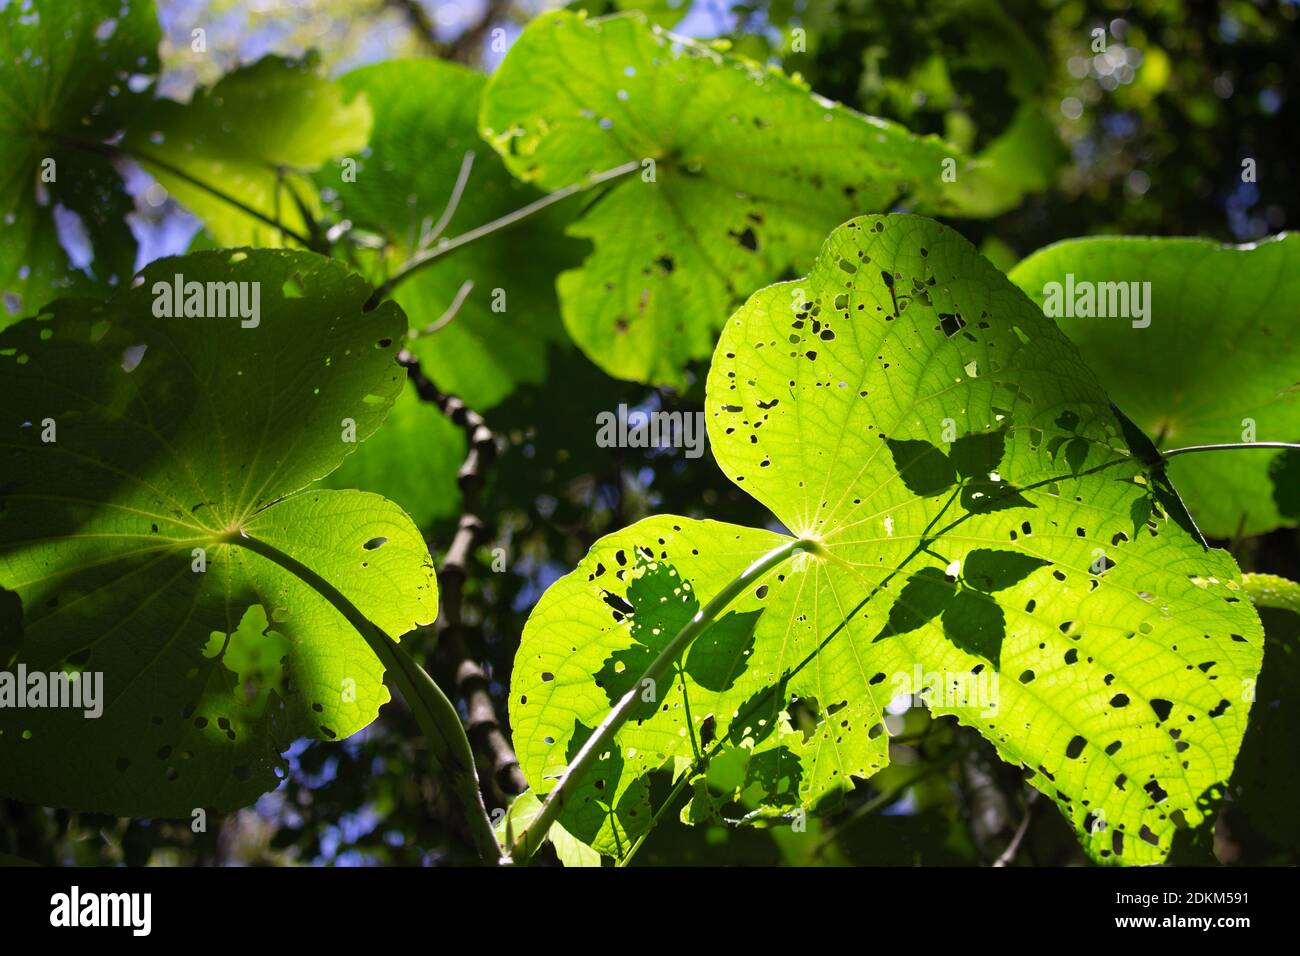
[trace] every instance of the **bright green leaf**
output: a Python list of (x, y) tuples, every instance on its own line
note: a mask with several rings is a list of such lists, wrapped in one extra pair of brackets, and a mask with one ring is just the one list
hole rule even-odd
[[(501, 847), (507, 848), (512, 838), (532, 823), (541, 808), (541, 802), (531, 790), (527, 790), (514, 799), (495, 828)], [(575, 838), (559, 824), (554, 824), (548, 833), (546, 839), (552, 844), (561, 863), (568, 867), (589, 867), (600, 866), (600, 854), (581, 841)]]
[[(1108, 238), (1069, 240), (1036, 252), (1012, 270), (1011, 279), (1049, 311), (1095, 370), (1114, 401), (1162, 448), (1215, 443), (1300, 440), (1300, 344), (1293, 332), (1291, 317), (1300, 312), (1300, 237), (1288, 236), (1236, 248), (1198, 239)], [(1297, 483), (1279, 474), (1288, 462), (1288, 454), (1261, 450), (1185, 455), (1170, 460), (1168, 471), (1202, 530), (1217, 537), (1260, 533), (1300, 521), (1300, 511), (1287, 502)], [(1143, 315), (1133, 308), (1139, 294)]]
[[(956, 233), (927, 219), (895, 216), (858, 218), (832, 233), (808, 277), (762, 289), (726, 324), (707, 381), (711, 441), (722, 471), (770, 509), (785, 529), (816, 546), (769, 572), (687, 651), (670, 686), (655, 688), (560, 818), (605, 813), (593, 846), (617, 855), (644, 825), (634, 789), (651, 768), (728, 748), (749, 751), (741, 790), (761, 796), (760, 818), (835, 807), (843, 790), (889, 760), (883, 708), (901, 693), (921, 694), (931, 711), (975, 727), (1057, 804), (1098, 861), (1140, 863), (1164, 859), (1179, 828), (1198, 825), (1230, 774), (1251, 704), (1247, 689), (1261, 665), (1262, 632), (1230, 555), (1201, 544), (1163, 476), (1137, 456), (1147, 449), (1119, 417), (1074, 348), (1042, 313)], [(659, 516), (608, 537), (544, 596), (527, 624), (511, 685), (511, 713), (522, 768), (539, 794), (566, 764), (576, 728), (593, 726), (697, 608), (758, 557), (788, 538), (772, 532)]]
[[(930, 210), (960, 210), (967, 200), (966, 160), (946, 144), (830, 102), (775, 70), (652, 30), (636, 15), (590, 20), (562, 11), (540, 16), (524, 31), (488, 84), (479, 125), (516, 176), (552, 191), (632, 161), (642, 168), (613, 186), (571, 227), (571, 234), (593, 240), (596, 248), (580, 269), (562, 274), (558, 283), (565, 326), (581, 348), (614, 377), (681, 386), (688, 362), (708, 356), (721, 321), (749, 290), (780, 277), (791, 266), (806, 266), (828, 230), (855, 212), (885, 210), (901, 199)], [(955, 182), (944, 182), (945, 162), (950, 160)]]

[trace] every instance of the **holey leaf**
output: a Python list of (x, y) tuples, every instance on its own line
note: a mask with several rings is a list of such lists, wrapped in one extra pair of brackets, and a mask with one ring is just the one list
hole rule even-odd
[[(36, 706), (32, 692), (0, 710), (0, 791), (25, 801), (126, 815), (188, 817), (195, 807), (229, 809), (245, 805), (276, 784), (280, 753), (294, 737), (344, 738), (369, 723), (387, 697), (380, 664), (363, 639), (323, 597), (275, 563), (233, 542), (243, 534), (285, 552), (338, 589), (377, 625), (395, 637), (436, 616), (436, 589), (429, 555), (419, 532), (400, 509), (374, 494), (319, 489), (295, 493), (332, 470), (379, 425), (406, 380), (394, 357), (406, 320), (392, 303), (363, 313), (370, 287), (340, 264), (308, 253), (227, 250), (159, 260), (111, 301), (62, 300), (0, 334), (0, 586), (18, 594), (23, 610), (21, 639), (0, 644), (0, 674), (77, 673), (94, 706)], [(177, 275), (205, 292), (188, 299), (190, 315), (165, 316)], [(228, 295), (220, 310), (213, 289)]]
[[(758, 801), (757, 817), (834, 807), (845, 789), (889, 760), (883, 709), (900, 694), (918, 694), (932, 711), (976, 728), (1066, 814), (1094, 859), (1134, 864), (1162, 860), (1180, 828), (1197, 825), (1232, 769), (1250, 706), (1249, 682), (1261, 666), (1262, 633), (1231, 557), (1200, 542), (1169, 484), (1127, 447), (1142, 437), (1120, 419), (1078, 353), (1042, 312), (956, 233), (925, 218), (875, 215), (850, 221), (831, 234), (808, 277), (758, 291), (726, 324), (706, 383), (710, 439), (721, 468), (811, 549), (769, 571), (688, 648), (669, 682), (651, 689), (560, 819), (569, 832), (616, 853), (645, 825), (641, 782), (648, 769), (668, 763), (681, 773), (727, 751), (727, 790), (709, 799)], [(788, 540), (786, 535), (682, 518), (651, 518), (599, 541), (577, 569), (547, 591), (526, 627), (511, 687), (511, 716), (523, 770), (537, 793), (546, 793), (578, 741), (690, 616), (759, 556)]]
[(516, 175), (549, 191), (633, 161), (642, 168), (611, 187), (569, 230), (594, 242), (594, 250), (580, 269), (564, 273), (557, 282), (564, 322), (577, 345), (613, 376), (656, 384), (682, 385), (688, 362), (708, 356), (723, 318), (754, 288), (808, 264), (828, 230), (856, 212), (886, 210), (901, 199), (929, 211), (959, 211), (976, 178), (957, 151), (933, 137), (917, 137), (895, 124), (860, 114), (813, 94), (802, 84), (774, 70), (650, 28), (635, 14), (593, 19), (558, 10), (530, 23), (488, 83), (480, 119), (482, 131)]
[[(1196, 238), (1097, 238), (1065, 241), (1034, 253), (1012, 270), (1010, 278), (1031, 297), (1046, 306), (1098, 374), (1113, 400), (1162, 448), (1248, 441), (1300, 441), (1300, 342), (1294, 332), (1295, 315), (1300, 314), (1300, 236), (1288, 235), (1242, 246), (1227, 246)], [(1202, 530), (1217, 537), (1262, 533), (1300, 521), (1300, 500), (1296, 500), (1300, 458), (1295, 452), (1257, 451), (1179, 456), (1169, 461), (1168, 471)]]

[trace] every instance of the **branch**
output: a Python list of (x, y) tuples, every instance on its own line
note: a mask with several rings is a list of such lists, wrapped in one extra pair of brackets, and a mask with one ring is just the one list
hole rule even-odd
[(493, 23), (508, 13), (512, 4), (512, 0), (488, 0), (483, 13), (478, 22), (463, 32), (451, 42), (446, 52), (448, 58), (455, 61), (472, 64), (476, 58), (483, 41)]
[(421, 398), (435, 405), (467, 434), (468, 454), (457, 476), (463, 500), (463, 512), (440, 569), (440, 612), (437, 624), (440, 646), (446, 648), (456, 662), (456, 692), (465, 703), (469, 715), (468, 730), (471, 740), (491, 758), (493, 782), (507, 795), (516, 796), (528, 788), (512, 746), (500, 723), (489, 691), (490, 677), (469, 650), (467, 638), (475, 632), (463, 622), (463, 588), (475, 547), (486, 537), (487, 527), (479, 515), (486, 474), (497, 456), (496, 438), (480, 415), (459, 399), (441, 393), (421, 371), (418, 360), (405, 350), (398, 357)]
[(1023, 817), (1016, 831), (1007, 847), (991, 865), (996, 868), (1005, 867), (1014, 861), (1023, 840), (1027, 832), (1040, 791), (1034, 790), (1027, 797)]
[(619, 166), (593, 175), (555, 191), (505, 215), (450, 239), (441, 240), (434, 248), (416, 253), (395, 273), (375, 290), (366, 306), (367, 310), (374, 308), (392, 293), (395, 287), (437, 259), (461, 247), (499, 231), (507, 229), (567, 197), (629, 174), (640, 168), (640, 161), (633, 160)]
[(386, 0), (385, 6), (400, 11), (405, 17), (409, 25), (421, 42), (432, 55), (442, 57), (446, 51), (442, 42), (438, 40), (435, 25), (427, 12), (418, 0)]

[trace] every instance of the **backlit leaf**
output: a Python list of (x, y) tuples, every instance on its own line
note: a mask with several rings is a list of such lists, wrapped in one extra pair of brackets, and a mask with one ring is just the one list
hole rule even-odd
[(197, 216), (220, 246), (279, 245), (284, 241), (276, 227), (240, 209), (204, 186), (212, 187), (287, 228), (302, 233), (306, 227), (299, 203), (316, 217), (320, 202), (309, 174), (331, 159), (359, 150), (368, 141), (372, 114), (363, 98), (346, 96), (339, 86), (321, 75), (314, 60), (291, 61), (272, 55), (226, 75), (210, 89), (199, 91), (188, 104), (158, 98), (132, 124), (124, 144), (167, 191)]
[[(832, 233), (808, 277), (763, 289), (731, 318), (718, 343), (707, 387), (711, 443), (723, 472), (770, 509), (782, 526), (815, 547), (771, 571), (713, 625), (723, 633), (689, 648), (670, 685), (641, 707), (616, 738), (617, 773), (590, 774), (582, 808), (606, 813), (596, 848), (618, 855), (644, 824), (633, 790), (650, 768), (668, 763), (681, 772), (709, 751), (746, 750), (741, 790), (764, 793), (765, 817), (834, 807), (854, 778), (868, 777), (889, 760), (883, 708), (901, 694), (920, 694), (931, 711), (974, 727), (1060, 807), (1097, 861), (1139, 863), (1163, 860), (1179, 828), (1198, 825), (1232, 771), (1262, 654), (1262, 631), (1230, 555), (1204, 546), (1164, 481), (1063, 333), (958, 234), (925, 218), (892, 216), (855, 219)], [(591, 726), (698, 607), (785, 535), (661, 516), (608, 536), (540, 601), (525, 630), (510, 690), (521, 766), (539, 794), (565, 764), (575, 726)], [(729, 661), (724, 683), (701, 681), (691, 660), (701, 650)]]
[[(0, 584), (22, 600), (24, 635), (0, 649), (5, 672), (80, 671), (84, 681), (102, 675), (102, 714), (90, 719), (78, 708), (0, 709), (0, 788), (25, 801), (126, 815), (188, 817), (196, 807), (239, 808), (276, 785), (280, 754), (294, 737), (344, 738), (368, 724), (387, 697), (380, 663), (365, 642), (324, 598), (278, 565), (230, 541), (241, 532), (288, 553), (342, 591), (362, 612), (394, 638), (435, 617), (437, 602), (432, 565), (420, 532), (396, 505), (362, 491), (300, 490), (332, 470), (380, 424), (406, 379), (394, 359), (405, 319), (393, 304), (362, 312), (371, 289), (339, 264), (308, 253), (243, 250), (201, 253), (155, 262), (133, 286), (107, 301), (63, 300), (0, 334), (0, 407), (5, 411), (0, 460)], [(207, 306), (204, 317), (157, 315), (158, 304), (177, 275), (192, 283), (227, 283), (260, 303), (256, 325)]]
[[(479, 125), (515, 175), (550, 191), (632, 161), (640, 170), (615, 184), (570, 228), (573, 235), (591, 239), (596, 247), (581, 268), (561, 275), (558, 285), (565, 325), (578, 345), (612, 376), (659, 384), (682, 385), (688, 362), (708, 356), (723, 318), (750, 290), (810, 261), (827, 230), (856, 212), (885, 210), (903, 200), (924, 209), (959, 211), (967, 201), (966, 159), (935, 137), (915, 137), (899, 125), (865, 116), (813, 94), (798, 82), (772, 69), (651, 29), (635, 14), (590, 20), (562, 11), (540, 16), (530, 24), (489, 81)], [(956, 181), (942, 177), (948, 162)]]
[[(1054, 292), (1061, 305), (1051, 307), (1057, 323), (1077, 345), (1114, 400), (1162, 448), (1248, 441), (1300, 441), (1300, 343), (1294, 333), (1294, 316), (1300, 313), (1300, 236), (1287, 236), (1235, 248), (1199, 239), (1111, 238), (1069, 240), (1036, 252), (1012, 270), (1011, 277), (1033, 300), (1045, 304)], [(1300, 521), (1300, 508), (1292, 500), (1298, 485), (1295, 453), (1260, 450), (1179, 456), (1169, 461), (1168, 471), (1202, 530), (1217, 537), (1261, 533)], [(1133, 307), (1140, 297), (1145, 314), (1139, 316)]]

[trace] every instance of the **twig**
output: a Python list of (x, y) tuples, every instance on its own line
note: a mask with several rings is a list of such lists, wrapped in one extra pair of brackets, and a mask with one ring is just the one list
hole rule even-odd
[(1181, 454), (1210, 451), (1246, 449), (1283, 449), (1300, 450), (1300, 443), (1276, 442), (1250, 442), (1248, 443), (1225, 443), (1188, 446), (1160, 452), (1161, 456), (1167, 459)]
[(475, 153), (471, 150), (465, 153), (452, 191), (438, 221), (428, 233), (421, 237), (419, 249), (423, 250), (430, 244), (441, 236), (451, 221), (461, 201), (475, 158)]
[(407, 336), (408, 340), (429, 336), (440, 330), (450, 323), (458, 313), (474, 285), (473, 280), (466, 280), (462, 285), (447, 308), (439, 318), (420, 330), (410, 330)]
[(570, 196), (631, 173), (640, 168), (640, 161), (633, 160), (616, 167), (598, 173), (555, 191), (505, 215), (450, 239), (441, 240), (435, 247), (413, 255), (397, 272), (376, 288), (366, 306), (367, 310), (372, 309), (389, 296), (395, 287), (415, 273), (437, 259), (465, 245), (498, 231), (506, 229), (556, 203)]
[(1039, 793), (1036, 789), (1030, 793), (1026, 800), (1026, 806), (1021, 822), (1007, 847), (992, 864), (993, 867), (1006, 867), (1015, 859), (1029, 826)]
[(456, 689), (469, 713), (468, 730), (471, 741), (491, 758), (493, 782), (507, 795), (518, 795), (528, 787), (512, 747), (501, 726), (489, 691), (490, 677), (468, 649), (467, 636), (474, 632), (463, 623), (463, 589), (475, 546), (486, 536), (486, 526), (480, 516), (482, 490), (486, 475), (497, 454), (496, 439), (480, 415), (456, 397), (445, 395), (423, 374), (417, 358), (404, 350), (398, 358), (422, 399), (435, 405), (467, 434), (468, 454), (457, 475), (464, 506), (458, 526), (439, 570), (440, 610), (436, 626), (440, 643), (456, 661)]

